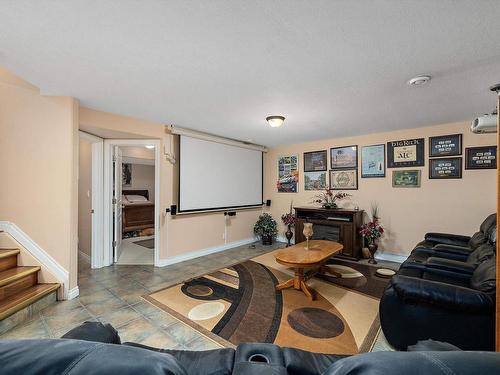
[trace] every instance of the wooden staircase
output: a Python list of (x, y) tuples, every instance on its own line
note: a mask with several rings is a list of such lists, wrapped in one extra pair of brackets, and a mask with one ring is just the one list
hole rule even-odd
[(0, 249), (0, 321), (36, 302), (45, 296), (57, 290), (61, 284), (53, 283), (38, 283), (38, 273), (41, 269), (40, 266), (18, 266), (17, 258), (20, 251), (19, 249)]

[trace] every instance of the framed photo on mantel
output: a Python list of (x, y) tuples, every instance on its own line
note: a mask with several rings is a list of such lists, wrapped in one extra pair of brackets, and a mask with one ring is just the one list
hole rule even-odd
[(462, 157), (452, 157), (450, 158), (438, 158), (429, 160), (429, 179), (458, 179), (462, 178)]
[(390, 168), (398, 168), (407, 167), (424, 166), (424, 145), (425, 141), (423, 137), (416, 139), (411, 139), (388, 142), (387, 145), (387, 160), (388, 158), (387, 167)]
[(429, 138), (429, 157), (455, 156), (462, 155), (462, 134), (453, 134), (451, 135), (437, 136)]

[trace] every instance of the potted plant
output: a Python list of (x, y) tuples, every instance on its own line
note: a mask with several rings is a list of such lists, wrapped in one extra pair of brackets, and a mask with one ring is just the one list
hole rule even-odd
[(293, 231), (292, 233), (291, 227), (295, 224), (297, 219), (295, 215), (292, 212), (292, 203), (294, 202), (291, 202), (290, 206), (290, 210), (289, 213), (283, 214), (281, 217), (282, 222), (287, 226), (287, 231), (285, 232), (285, 236), (287, 239), (287, 246), (288, 248), (291, 244), (291, 240), (293, 236)]
[(262, 245), (272, 245), (273, 239), (278, 233), (277, 227), (277, 223), (270, 214), (266, 213), (262, 213), (257, 221), (254, 226), (254, 233), (260, 236), (262, 241)]
[(368, 247), (370, 251), (370, 258), (368, 262), (372, 264), (377, 264), (374, 255), (378, 248), (377, 240), (383, 235), (384, 229), (379, 221), (378, 212), (378, 205), (372, 205), (372, 220), (369, 222), (362, 225), (360, 229), (360, 234), (362, 234), (364, 238), (366, 238), (368, 242)]
[(349, 194), (344, 192), (340, 192), (334, 193), (332, 189), (326, 188), (323, 192), (315, 196), (313, 202), (314, 203), (320, 204), (323, 208), (328, 209), (334, 209), (338, 208), (337, 201), (347, 198), (352, 196)]

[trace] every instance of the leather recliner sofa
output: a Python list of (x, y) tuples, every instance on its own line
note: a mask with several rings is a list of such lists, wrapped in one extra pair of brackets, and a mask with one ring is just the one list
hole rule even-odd
[[(2, 375), (62, 374), (73, 375), (96, 375), (113, 374), (128, 375), (137, 374), (160, 375), (223, 375), (227, 374), (244, 375), (263, 375), (270, 374), (283, 375), (308, 374), (329, 375), (368, 375), (377, 374), (392, 375), (398, 374), (413, 375), (422, 374), (431, 375), (454, 374), (469, 375), (476, 374), (489, 375), (497, 374), (500, 367), (500, 353), (451, 351), (387, 352), (370, 353), (346, 357), (316, 354), (289, 348), (283, 348), (270, 344), (242, 344), (235, 349), (222, 349), (198, 352), (175, 350), (170, 351), (129, 345), (119, 345), (119, 337), (114, 332), (103, 333), (103, 329), (111, 332), (112, 327), (93, 322), (89, 323), (91, 330), (102, 332), (96, 337), (106, 342), (112, 341), (116, 343), (106, 343), (73, 339), (29, 340), (0, 340), (0, 359)], [(74, 337), (82, 333), (82, 339), (91, 338), (85, 327), (77, 332), (69, 333)]]
[(390, 344), (399, 350), (403, 350), (421, 340), (431, 339), (448, 342), (464, 350), (494, 350), (495, 328), (495, 310), (496, 258), (494, 254), (486, 257), (477, 265), (444, 258), (431, 257), (423, 264), (406, 262), (390, 281), (384, 292), (379, 305), (381, 325), (385, 336)]
[(453, 234), (439, 233), (428, 233), (424, 235), (424, 240), (417, 244), (411, 253), (406, 262), (421, 263), (425, 262), (429, 257), (441, 257), (461, 261), (465, 261), (472, 252), (485, 244), (496, 244), (496, 214), (490, 214), (483, 222), (480, 226), (479, 231), (470, 236)]

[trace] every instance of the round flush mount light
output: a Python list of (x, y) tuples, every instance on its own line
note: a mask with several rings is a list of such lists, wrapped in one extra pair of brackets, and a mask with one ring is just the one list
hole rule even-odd
[(153, 145), (146, 145), (145, 147), (148, 149), (153, 149), (156, 147)]
[(283, 125), (285, 118), (286, 117), (274, 115), (276, 116), (270, 116), (266, 117), (266, 120), (271, 127), (279, 127)]
[(414, 77), (407, 82), (408, 85), (412, 87), (420, 86), (424, 85), (430, 81), (432, 77), (429, 75), (421, 75)]

